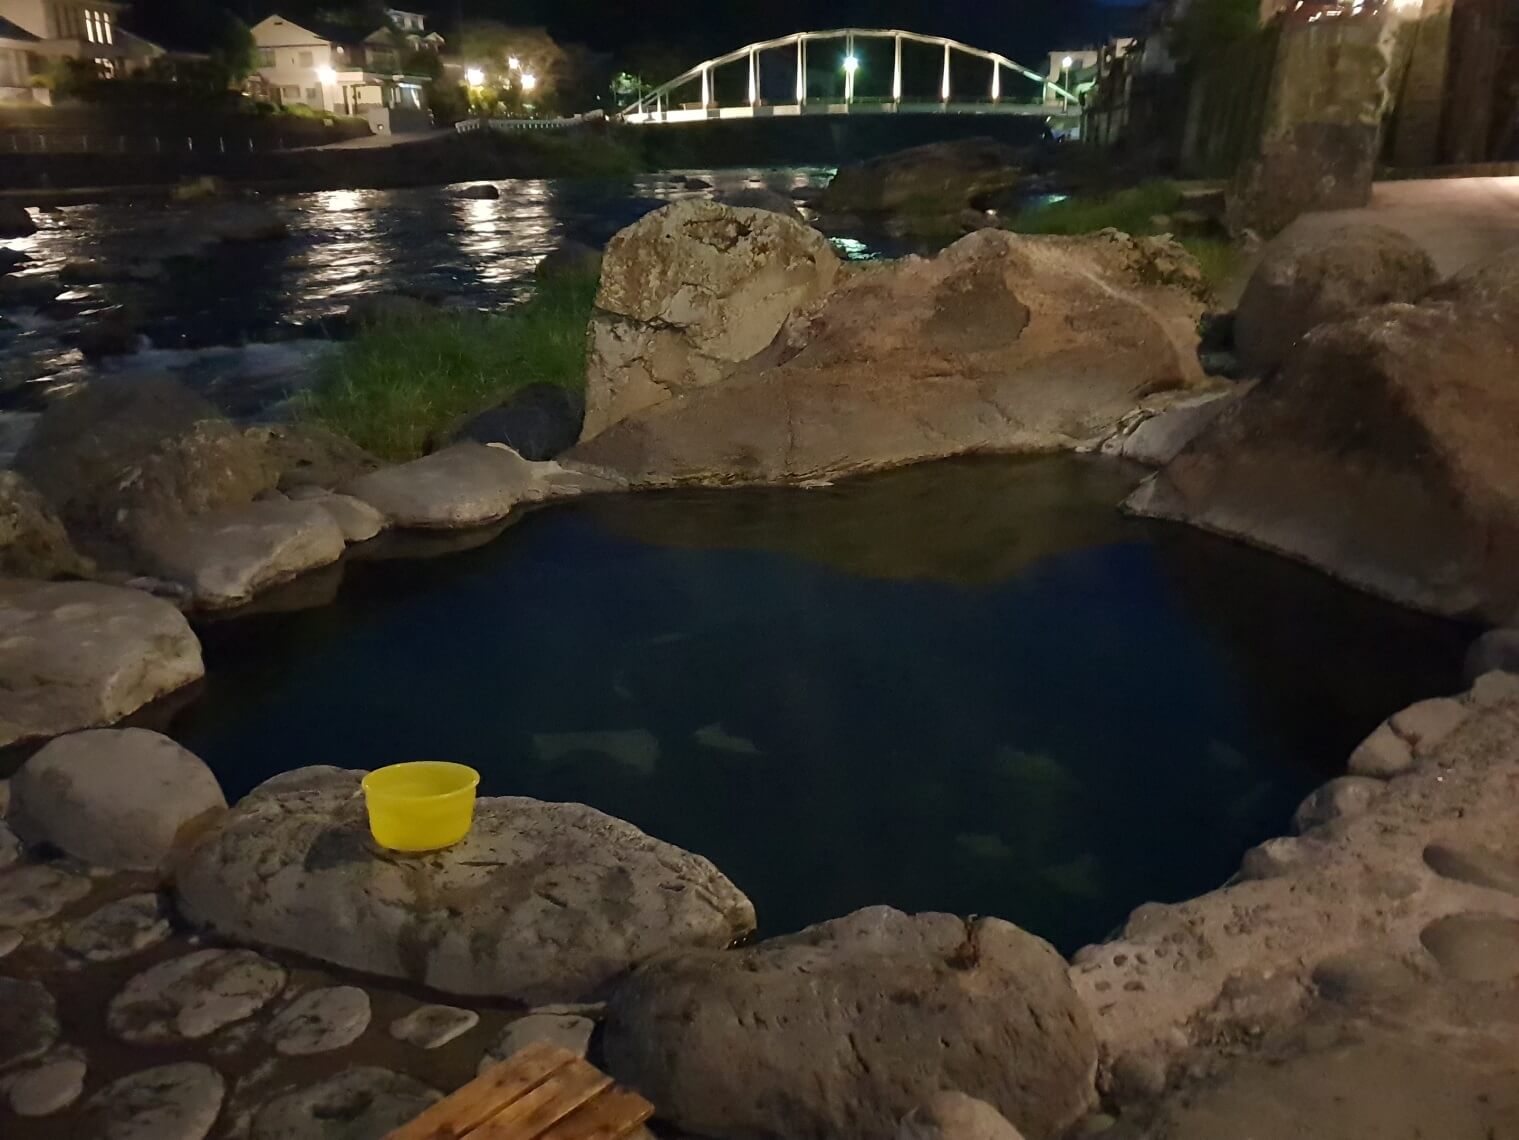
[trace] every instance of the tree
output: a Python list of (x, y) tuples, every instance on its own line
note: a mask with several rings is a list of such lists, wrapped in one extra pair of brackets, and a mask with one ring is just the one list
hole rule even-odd
[(1260, 27), (1260, 0), (1193, 0), (1175, 27), (1172, 48), (1177, 59), (1188, 64), (1205, 62), (1208, 58), (1221, 56), (1229, 47), (1253, 35)]
[(507, 113), (521, 113), (530, 109), (540, 111), (557, 103), (566, 87), (572, 85), (575, 80), (569, 54), (542, 28), (514, 27), (496, 22), (484, 21), (463, 25), (457, 36), (457, 51), (468, 67), (477, 67), (485, 73), (487, 87)]
[(248, 25), (236, 16), (224, 10), (221, 22), (215, 30), (210, 52), (211, 65), (222, 73), (225, 78), (224, 87), (240, 86), (257, 67), (257, 50), (254, 38)]

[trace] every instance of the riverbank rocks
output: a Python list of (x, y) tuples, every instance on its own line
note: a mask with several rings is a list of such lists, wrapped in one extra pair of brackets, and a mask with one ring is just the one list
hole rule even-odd
[(111, 962), (130, 957), (166, 940), (172, 931), (164, 899), (156, 893), (142, 893), (128, 896), (106, 904), (70, 925), (64, 934), (63, 945), (68, 950), (89, 962)]
[(480, 1021), (480, 1015), (472, 1010), (446, 1005), (431, 1004), (421, 1006), (391, 1023), (389, 1031), (393, 1038), (421, 1049), (430, 1050), (440, 1048), (473, 1029)]
[(11, 868), (0, 873), (0, 930), (25, 926), (51, 918), (90, 893), (91, 887), (87, 878), (47, 865), (28, 864)]
[(504, 446), (461, 443), (407, 463), (382, 469), (346, 483), (341, 491), (374, 507), (394, 525), (405, 528), (433, 529), (481, 526), (504, 518), (518, 505), (586, 491), (614, 489), (615, 483), (552, 463), (531, 463)]
[(162, 1066), (129, 1075), (102, 1088), (86, 1102), (86, 1136), (100, 1140), (205, 1140), (219, 1116), (226, 1089), (223, 1077), (208, 1065), (188, 1062)]
[(0, 470), (0, 575), (38, 579), (50, 579), (62, 577), (87, 577), (93, 570), (93, 564), (75, 549), (62, 523), (50, 505), (22, 475), (10, 470)]
[(929, 144), (842, 166), (825, 191), (818, 208), (827, 215), (849, 214), (867, 217), (885, 215), (954, 218), (967, 208), (988, 204), (989, 199), (1022, 183), (1021, 156), (1015, 149), (986, 137)]
[(108, 1005), (107, 1022), (113, 1034), (130, 1043), (148, 1045), (200, 1039), (258, 1012), (282, 991), (287, 977), (284, 968), (249, 950), (199, 950), (158, 964), (132, 978)]
[(296, 502), (277, 497), (233, 508), (228, 508), (160, 524), (140, 537), (138, 546), (154, 572), (186, 587), (197, 605), (207, 608), (225, 608), (247, 602), (258, 592), (340, 559), (347, 541), (335, 515), (316, 502)]
[(333, 1051), (350, 1045), (364, 1033), (372, 1019), (369, 995), (362, 989), (352, 986), (331, 986), (308, 991), (302, 994), (276, 1015), (270, 1023), (266, 1034), (278, 1053), (285, 1056), (303, 1056)]
[(808, 227), (767, 211), (726, 207), (690, 199), (655, 211), (615, 236), (605, 251), (596, 313), (591, 322), (584, 438), (591, 438), (624, 418), (691, 390), (715, 384), (769, 346), (793, 312), (825, 295), (841, 266), (825, 237)]
[(37, 227), (26, 208), (18, 203), (7, 201), (0, 203), (0, 238), (11, 238), (31, 236), (37, 232)]
[(291, 490), (288, 497), (296, 501), (314, 503), (330, 516), (348, 543), (364, 542), (378, 535), (386, 527), (386, 519), (374, 507), (351, 496), (329, 492), (316, 487), (302, 487)]
[(403, 858), (374, 848), (359, 791), (361, 772), (316, 768), (287, 773), (258, 787), (198, 842), (180, 867), (177, 885), (182, 914), (227, 938), (285, 949), (367, 973), (419, 982), (448, 993), (507, 997), (532, 1003), (583, 999), (639, 961), (681, 947), (725, 947), (754, 929), (754, 911), (748, 900), (705, 859), (689, 854), (583, 805), (549, 803), (518, 797), (479, 800), (471, 835), (449, 850)]
[(1316, 327), (1386, 303), (1419, 301), (1439, 280), (1433, 261), (1413, 239), (1389, 227), (1365, 223), (1347, 223), (1326, 232), (1320, 227), (1297, 235), (1290, 231), (1268, 244), (1241, 297), (1233, 325), (1236, 353), (1251, 375), (1265, 375), (1280, 365), (1303, 335)]
[[(588, 415), (583, 441), (567, 457), (613, 471), (641, 484), (807, 481), (976, 451), (1025, 452), (1095, 448), (1138, 409), (1156, 410), (1207, 384), (1196, 360), (1196, 321), (1202, 306), (1187, 289), (1159, 283), (1158, 260), (1174, 260), (1162, 246), (1115, 233), (1083, 238), (1029, 237), (986, 229), (962, 239), (933, 259), (914, 258), (852, 269), (821, 300), (795, 308), (780, 331), (740, 364), (693, 384), (684, 363), (697, 350), (688, 345), (633, 360), (592, 348), (588, 408), (621, 409), (620, 423)], [(642, 304), (646, 313), (681, 304), (685, 289), (676, 280), (652, 282)], [(636, 334), (645, 343), (682, 341), (684, 334), (656, 320)], [(614, 241), (603, 281), (629, 272)], [(639, 402), (623, 404), (620, 393), (642, 391)], [(625, 317), (618, 336), (633, 336)]]
[(0, 977), (0, 1072), (43, 1055), (56, 1042), (60, 1030), (55, 1001), (46, 988), (37, 982)]
[(1510, 252), (1462, 283), (1462, 293), (1412, 305), (1389, 305), (1313, 331), (1275, 377), (1254, 387), (1129, 499), (1127, 506), (1138, 514), (1176, 519), (1283, 553), (1394, 601), (1441, 614), (1508, 620), (1519, 607), (1519, 453), (1511, 444), (1519, 423), (1519, 388), (1512, 383), (1519, 342), (1519, 254)]
[(602, 265), (602, 251), (597, 247), (572, 239), (567, 239), (542, 258), (535, 267), (534, 274), (539, 281), (550, 281), (568, 278), (599, 278)]
[(170, 603), (136, 590), (83, 582), (41, 583), (13, 580), (0, 581), (0, 746), (29, 738), (55, 735), (114, 722), (155, 699), (203, 677), (204, 669), (199, 644), (182, 614)]
[(39, 1065), (20, 1074), (11, 1082), (7, 1091), (7, 1098), (13, 1112), (22, 1117), (42, 1117), (57, 1113), (75, 1102), (82, 1093), (87, 1069), (85, 1062), (74, 1058), (62, 1058)]
[(73, 538), (86, 552), (104, 557), (120, 551), (100, 550), (101, 544), (122, 544), (131, 548), (166, 524), (222, 508), (247, 505), (275, 484), (277, 473), (257, 441), (231, 423), (210, 404), (167, 377), (95, 380), (76, 394), (51, 404), (17, 455), (15, 466), (55, 508)]
[(947, 1087), (988, 1102), (1034, 1140), (1052, 1140), (1079, 1119), (1092, 1103), (1097, 1049), (1087, 1016), (1066, 980), (1064, 963), (1048, 944), (1000, 920), (929, 914), (911, 916), (880, 906), (741, 950), (672, 954), (645, 965), (613, 992), (602, 1047), (609, 1071), (659, 1104), (661, 1115), (683, 1130), (724, 1140), (862, 1140), (892, 1135), (901, 1119)]
[(203, 762), (165, 736), (141, 728), (85, 731), (54, 739), (29, 759), (13, 779), (11, 823), (23, 838), (35, 843), (45, 842), (87, 863), (116, 870), (154, 871), (163, 868), (177, 847), (227, 807), (218, 782)]
[(1023, 1134), (987, 1103), (957, 1092), (947, 1091), (938, 1094), (903, 1119), (895, 1135), (895, 1140), (1023, 1140)]

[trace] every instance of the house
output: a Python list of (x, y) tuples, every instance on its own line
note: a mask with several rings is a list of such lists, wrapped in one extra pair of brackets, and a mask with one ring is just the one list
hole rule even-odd
[(0, 18), (0, 99), (11, 100), (30, 98), (31, 56), (41, 39), (5, 18)]
[(440, 51), (445, 41), (441, 35), (426, 30), (426, 15), (394, 8), (386, 8), (386, 15), (394, 33), (402, 37), (408, 46), (413, 50)]
[(328, 113), (365, 116), (378, 133), (426, 125), (425, 76), (404, 74), (402, 48), (406, 42), (386, 27), (365, 35), (313, 21), (298, 22), (273, 14), (251, 28), (258, 55), (256, 73), (250, 81), (250, 92), (282, 105), (302, 105)]
[[(3, 49), (13, 53), (19, 50), (27, 54), (28, 80), (49, 61), (63, 59), (94, 60), (103, 74), (110, 75), (127, 69), (134, 57), (130, 46), (122, 42), (118, 32), (118, 16), (128, 5), (110, 0), (0, 0), (0, 23), (8, 30)], [(16, 29), (31, 38), (15, 39)], [(25, 49), (13, 45), (25, 43)]]

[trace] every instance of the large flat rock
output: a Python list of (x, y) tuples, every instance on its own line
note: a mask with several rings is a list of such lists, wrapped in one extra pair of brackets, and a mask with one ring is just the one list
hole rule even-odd
[(507, 997), (532, 1003), (580, 1000), (647, 958), (681, 947), (722, 948), (754, 930), (754, 907), (712, 864), (583, 805), (549, 803), (518, 797), (479, 800), (472, 832), (463, 842), (444, 852), (409, 857), (377, 849), (369, 835), (360, 789), (361, 772), (315, 767), (285, 774), (257, 788), (197, 842), (180, 868), (177, 885), (183, 915), (229, 939), (295, 951), (333, 964), (425, 984), (450, 993)]
[(344, 532), (332, 514), (316, 503), (275, 499), (191, 517), (155, 531), (140, 543), (159, 572), (189, 588), (196, 604), (213, 609), (233, 606), (250, 600), (257, 592), (338, 560), (346, 547)]
[(5, 581), (0, 582), (0, 745), (112, 723), (153, 700), (204, 676), (199, 643), (182, 614), (169, 603), (140, 591), (92, 583)]
[(374, 507), (395, 526), (411, 528), (453, 528), (481, 526), (503, 519), (518, 505), (585, 491), (613, 489), (606, 481), (547, 462), (530, 462), (504, 446), (461, 443), (405, 464), (384, 468), (348, 482), (342, 492)]

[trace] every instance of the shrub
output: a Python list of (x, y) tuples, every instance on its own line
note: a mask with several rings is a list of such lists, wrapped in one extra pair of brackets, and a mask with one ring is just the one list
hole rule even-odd
[(578, 390), (584, 385), (587, 328), (598, 283), (594, 277), (546, 280), (531, 298), (499, 314), (446, 314), (419, 322), (395, 323), (366, 331), (338, 347), (326, 364), (316, 385), (297, 401), (301, 417), (339, 433), (380, 457), (397, 462), (414, 458), (443, 443), (467, 417), (494, 405), (527, 383), (546, 381)]

